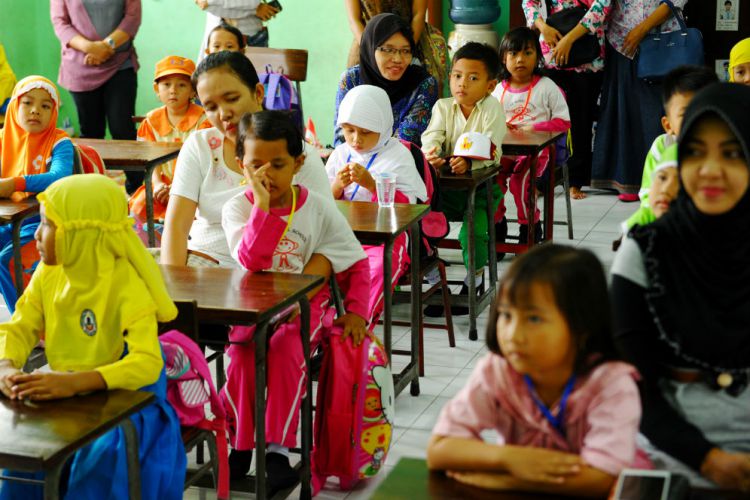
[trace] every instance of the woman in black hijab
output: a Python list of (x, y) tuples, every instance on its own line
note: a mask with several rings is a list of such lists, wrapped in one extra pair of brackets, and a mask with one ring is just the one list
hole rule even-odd
[[(360, 48), (360, 64), (346, 70), (342, 76), (336, 98), (336, 112), (334, 118), (334, 125), (337, 118), (339, 105), (348, 91), (356, 86), (364, 84), (377, 86), (385, 90), (389, 96), (394, 118), (393, 136), (421, 145), (421, 135), (429, 123), (432, 108), (437, 99), (437, 82), (423, 67), (412, 64), (412, 56), (416, 49), (410, 27), (400, 16), (385, 13), (375, 16), (368, 23), (362, 36)], [(341, 130), (338, 126), (335, 131), (335, 145), (341, 144), (344, 139)]]
[(748, 160), (750, 156), (750, 87), (733, 84), (716, 84), (697, 94), (685, 113), (679, 147), (680, 194), (668, 213), (650, 226), (633, 228), (613, 263), (612, 295), (615, 312), (615, 341), (624, 357), (638, 367), (643, 378), (640, 384), (643, 407), (642, 432), (647, 440), (642, 443), (657, 467), (668, 468), (689, 476), (692, 484), (750, 491), (750, 391), (748, 387), (750, 368), (750, 201)]

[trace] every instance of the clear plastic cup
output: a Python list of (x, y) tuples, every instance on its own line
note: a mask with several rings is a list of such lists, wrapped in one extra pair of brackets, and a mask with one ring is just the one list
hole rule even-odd
[(393, 173), (381, 173), (375, 175), (376, 186), (379, 206), (385, 208), (393, 207), (395, 198), (397, 176)]

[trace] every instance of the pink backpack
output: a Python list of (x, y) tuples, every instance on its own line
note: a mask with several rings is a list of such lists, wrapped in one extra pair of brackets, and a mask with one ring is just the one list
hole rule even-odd
[[(175, 410), (182, 426), (196, 427), (215, 433), (219, 464), (218, 467), (219, 473), (217, 489), (217, 497), (221, 499), (229, 499), (228, 446), (226, 436), (225, 413), (212, 380), (208, 364), (201, 350), (193, 340), (176, 330), (171, 330), (158, 337), (166, 359), (167, 389), (167, 398)], [(205, 405), (209, 402), (214, 418), (210, 420), (206, 418)]]
[(328, 476), (338, 476), (342, 489), (349, 490), (360, 480), (376, 475), (383, 465), (390, 447), (394, 423), (395, 399), (392, 377), (385, 349), (379, 341), (368, 336), (359, 347), (355, 347), (350, 339), (343, 343), (335, 332), (327, 338), (324, 348), (324, 356), (318, 383), (312, 464), (312, 476), (313, 494), (317, 494), (324, 484)]

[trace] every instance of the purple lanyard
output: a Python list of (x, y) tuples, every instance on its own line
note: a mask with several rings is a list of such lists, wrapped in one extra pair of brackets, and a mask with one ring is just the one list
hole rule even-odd
[[(368, 172), (372, 165), (372, 164), (376, 157), (378, 153), (375, 153), (369, 160), (367, 164), (366, 169)], [(360, 186), (361, 185), (357, 184), (351, 196), (349, 201), (352, 201), (358, 190)], [(351, 160), (351, 152), (348, 156), (347, 161), (347, 165)]]
[(575, 375), (571, 376), (565, 387), (559, 403), (559, 412), (555, 417), (550, 410), (537, 396), (533, 382), (528, 375), (524, 375), (523, 378), (529, 390), (531, 397), (543, 415), (556, 430), (563, 436), (565, 436), (564, 421), (564, 417), (567, 401), (575, 383)]

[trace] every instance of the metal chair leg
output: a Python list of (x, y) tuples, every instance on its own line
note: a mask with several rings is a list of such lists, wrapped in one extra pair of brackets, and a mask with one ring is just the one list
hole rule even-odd
[(563, 179), (564, 192), (566, 204), (567, 215), (568, 237), (571, 241), (574, 239), (573, 231), (572, 212), (570, 196), (569, 170), (567, 162), (562, 165)]
[(446, 321), (446, 325), (448, 334), (450, 347), (455, 347), (455, 340), (450, 301), (450, 295), (448, 287), (448, 283), (446, 274), (445, 265), (442, 261), (438, 261), (438, 269), (440, 277), (444, 308)]

